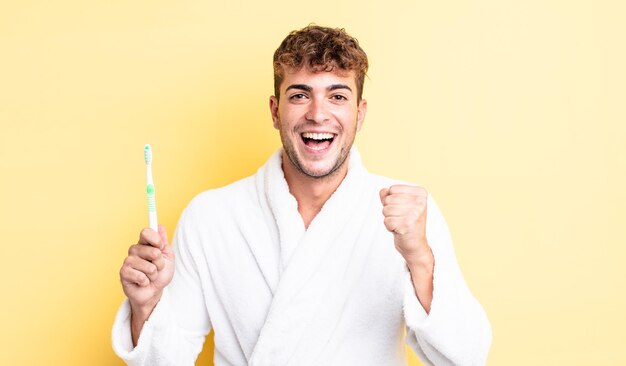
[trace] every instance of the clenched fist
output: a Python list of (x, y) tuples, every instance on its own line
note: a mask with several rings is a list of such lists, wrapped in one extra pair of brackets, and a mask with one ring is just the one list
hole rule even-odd
[(394, 242), (396, 248), (409, 264), (413, 263), (420, 260), (426, 256), (432, 256), (426, 237), (427, 201), (428, 194), (425, 189), (417, 186), (399, 185), (394, 185), (389, 188), (385, 188), (380, 191), (380, 196), (383, 207), (384, 223), (387, 229), (394, 234)]

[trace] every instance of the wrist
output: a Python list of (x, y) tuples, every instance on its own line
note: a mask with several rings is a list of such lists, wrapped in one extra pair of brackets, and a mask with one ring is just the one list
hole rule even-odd
[(134, 302), (130, 299), (131, 312), (133, 320), (134, 321), (143, 323), (148, 319), (161, 298), (161, 294), (153, 298), (140, 304)]
[(404, 257), (407, 267), (411, 270), (427, 270), (432, 271), (434, 267), (434, 257), (430, 248), (426, 243), (419, 252), (413, 253)]

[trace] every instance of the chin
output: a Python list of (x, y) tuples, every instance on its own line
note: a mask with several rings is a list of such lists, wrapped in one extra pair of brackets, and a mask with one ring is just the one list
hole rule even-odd
[(341, 158), (339, 155), (328, 160), (332, 160), (321, 165), (320, 162), (311, 164), (307, 164), (301, 160), (300, 162), (305, 164), (299, 164), (298, 170), (305, 175), (314, 178), (324, 178), (332, 176), (342, 169), (339, 169), (344, 165), (347, 159), (342, 162), (338, 162)]

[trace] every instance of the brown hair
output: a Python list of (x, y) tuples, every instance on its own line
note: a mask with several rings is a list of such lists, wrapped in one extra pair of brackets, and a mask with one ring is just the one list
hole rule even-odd
[(285, 38), (274, 54), (273, 60), (275, 97), (279, 98), (279, 88), (284, 76), (285, 67), (297, 70), (304, 66), (313, 72), (332, 71), (336, 68), (345, 71), (355, 71), (355, 75), (357, 87), (357, 103), (361, 100), (362, 96), (364, 80), (368, 67), (367, 55), (359, 45), (357, 40), (346, 33), (345, 29), (324, 27), (311, 24), (301, 30), (293, 31)]

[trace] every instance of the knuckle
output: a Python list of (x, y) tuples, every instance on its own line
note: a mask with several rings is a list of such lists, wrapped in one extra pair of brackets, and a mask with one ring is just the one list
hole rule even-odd
[(163, 270), (161, 269), (165, 268), (166, 264), (165, 260), (161, 258), (162, 259), (157, 260), (155, 264), (157, 266), (157, 270)]
[(162, 269), (162, 261), (161, 259), (157, 259), (153, 261), (152, 262), (153, 265), (157, 272), (158, 271)]
[(131, 261), (127, 258), (123, 263), (120, 269), (120, 270), (125, 272), (131, 269), (132, 269), (132, 265)]
[(142, 244), (135, 244), (130, 247), (128, 252), (130, 257), (135, 257), (139, 255), (143, 246)]

